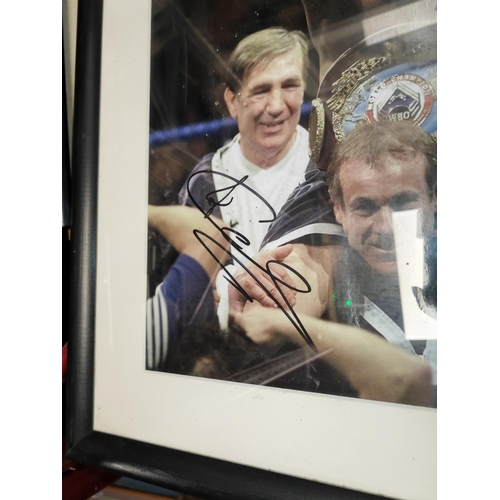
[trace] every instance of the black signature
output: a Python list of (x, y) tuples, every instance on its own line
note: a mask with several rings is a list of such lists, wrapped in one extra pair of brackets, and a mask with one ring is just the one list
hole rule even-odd
[[(244, 251), (244, 247), (250, 245), (248, 238), (233, 227), (221, 227), (212, 219), (211, 215), (216, 206), (227, 206), (233, 201), (233, 197), (229, 198), (237, 187), (241, 186), (251, 192), (267, 206), (272, 214), (272, 218), (268, 220), (259, 220), (259, 223), (272, 222), (276, 217), (276, 213), (272, 206), (258, 193), (244, 183), (248, 176), (244, 176), (239, 180), (227, 174), (206, 170), (196, 172), (189, 177), (187, 184), (187, 192), (193, 203), (218, 230), (230, 245), (232, 250), (227, 249), (207, 234), (199, 230), (193, 230), (194, 235), (225, 272), (225, 279), (241, 293), (249, 301), (253, 303), (253, 299), (244, 289), (226, 268), (224, 264), (210, 249), (205, 242), (209, 240), (221, 249), (247, 272), (281, 310), (315, 353), (317, 348), (297, 315), (290, 304), (282, 290), (282, 285), (298, 293), (307, 293), (311, 291), (311, 287), (305, 278), (289, 265), (277, 260), (269, 260), (264, 267), (254, 260)], [(202, 208), (190, 191), (190, 182), (198, 174), (219, 175), (232, 180), (234, 184), (222, 189), (209, 192), (205, 197), (209, 207), (206, 211)], [(283, 307), (266, 286), (245, 264), (242, 259), (246, 259), (258, 267), (264, 273), (269, 276), (288, 308)], [(298, 277), (304, 286), (302, 289), (291, 286), (274, 274), (271, 267), (275, 265), (284, 267), (291, 273)], [(219, 201), (218, 194), (223, 192), (224, 194)]]

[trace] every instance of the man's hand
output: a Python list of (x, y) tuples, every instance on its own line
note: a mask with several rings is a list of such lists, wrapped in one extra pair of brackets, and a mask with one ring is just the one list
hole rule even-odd
[[(300, 315), (301, 322), (319, 352), (324, 355), (324, 360), (342, 374), (358, 392), (360, 398), (415, 405), (426, 406), (430, 405), (433, 388), (431, 367), (419, 357), (389, 343), (379, 336), (359, 328), (322, 320), (306, 315)], [(281, 311), (256, 305), (241, 313), (231, 312), (232, 321), (244, 331), (255, 343), (268, 346), (274, 346), (286, 340), (291, 341), (301, 347), (306, 343), (294, 326)]]
[[(258, 302), (265, 307), (271, 307), (275, 308), (280, 307), (287, 309), (294, 306), (296, 302), (295, 294), (296, 296), (295, 285), (289, 274), (286, 267), (280, 264), (292, 251), (294, 246), (288, 244), (269, 251), (263, 252), (254, 256), (253, 260), (259, 265), (251, 264), (247, 266), (248, 270), (240, 269), (235, 273), (234, 278), (250, 297)], [(242, 312), (248, 299), (235, 286), (230, 286), (229, 291), (229, 309), (238, 312)], [(285, 300), (278, 289), (278, 286), (286, 299)], [(279, 261), (275, 262), (268, 263), (271, 261)]]
[(230, 311), (230, 320), (246, 333), (246, 335), (255, 343), (268, 346), (276, 345), (283, 341), (285, 337), (284, 333), (291, 328), (286, 322), (289, 320), (281, 312), (270, 308), (252, 307), (246, 309), (243, 313), (234, 311)]

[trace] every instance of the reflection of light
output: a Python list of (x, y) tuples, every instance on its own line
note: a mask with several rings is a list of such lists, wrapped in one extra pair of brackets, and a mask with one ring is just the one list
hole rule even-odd
[(424, 261), (424, 242), (422, 238), (418, 237), (420, 225), (418, 219), (423, 215), (416, 210), (393, 212), (392, 217), (396, 250), (396, 256), (405, 334), (407, 339), (411, 340), (418, 339), (436, 339), (437, 330), (436, 311), (423, 302), (420, 304), (418, 299), (421, 295), (426, 279)]
[(351, 300), (347, 300), (345, 304), (347, 305), (345, 306), (350, 306), (348, 307), (352, 306), (352, 302)]

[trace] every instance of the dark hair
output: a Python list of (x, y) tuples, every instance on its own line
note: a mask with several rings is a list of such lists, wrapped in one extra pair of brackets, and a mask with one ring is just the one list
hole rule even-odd
[(356, 159), (362, 160), (371, 165), (375, 165), (381, 158), (387, 155), (392, 155), (397, 153), (414, 156), (419, 153), (425, 156), (427, 163), (425, 176), (429, 194), (432, 198), (436, 194), (437, 184), (437, 146), (436, 139), (427, 133), (420, 127), (411, 122), (400, 121), (396, 122), (384, 120), (384, 121), (360, 124), (347, 134), (337, 147), (327, 169), (327, 182), (331, 198), (338, 201), (343, 205), (343, 195), (338, 174), (342, 164), (349, 160)]
[(166, 370), (170, 372), (210, 378), (225, 379), (261, 360), (262, 356), (257, 347), (244, 333), (237, 330), (226, 332), (221, 331), (217, 322), (209, 322), (203, 325), (199, 324), (189, 325), (182, 333), (180, 339), (174, 347), (171, 359)]

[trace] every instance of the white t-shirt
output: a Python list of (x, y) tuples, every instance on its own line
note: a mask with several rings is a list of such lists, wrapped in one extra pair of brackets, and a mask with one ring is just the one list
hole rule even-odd
[[(304, 175), (310, 160), (308, 152), (308, 133), (302, 126), (297, 126), (297, 132), (294, 144), (285, 157), (275, 165), (267, 169), (263, 169), (250, 162), (243, 156), (239, 142), (239, 134), (226, 146), (218, 151), (212, 160), (212, 171), (229, 175), (232, 179), (217, 174), (213, 175), (215, 187), (218, 193), (219, 202), (227, 195), (220, 207), (222, 218), (228, 225), (249, 239), (249, 246), (242, 245), (242, 251), (250, 257), (257, 254), (271, 221), (274, 217), (268, 206), (252, 192), (242, 186), (237, 186), (234, 190), (230, 191), (235, 185), (235, 179), (239, 181), (247, 175), (244, 185), (255, 191), (271, 205), (277, 215), (291, 193), (304, 179)], [(218, 313), (221, 328), (226, 330), (229, 307), (228, 300), (228, 282), (224, 277), (227, 273), (221, 270), (216, 280), (216, 287), (220, 297)], [(245, 257), (233, 247), (232, 252), (234, 258), (246, 261)], [(227, 270), (233, 274), (239, 266), (227, 266)], [(228, 191), (219, 191), (226, 187)], [(269, 222), (258, 222), (263, 220)]]
[[(244, 184), (262, 196), (273, 208), (277, 215), (291, 193), (304, 179), (304, 174), (309, 163), (308, 146), (308, 132), (302, 127), (298, 125), (296, 138), (292, 147), (285, 157), (275, 165), (267, 169), (263, 169), (247, 160), (242, 153), (239, 142), (240, 135), (235, 136), (231, 143), (216, 154), (212, 161), (212, 171), (227, 174), (239, 180), (248, 175)], [(258, 252), (263, 239), (273, 218), (272, 212), (255, 194), (241, 186), (237, 186), (229, 195), (225, 201), (230, 203), (220, 206), (222, 217), (226, 223), (249, 239), (251, 245), (244, 251), (251, 257)], [(235, 185), (234, 180), (218, 175), (213, 175), (214, 183), (219, 196), (219, 202), (224, 193), (219, 190)], [(265, 219), (270, 222), (258, 222)]]

